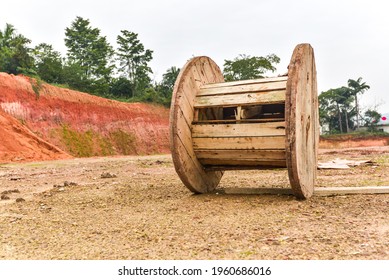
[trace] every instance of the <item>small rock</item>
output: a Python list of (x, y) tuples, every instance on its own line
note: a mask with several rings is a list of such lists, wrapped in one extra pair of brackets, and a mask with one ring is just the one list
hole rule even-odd
[(13, 177), (9, 179), (12, 181), (18, 181), (22, 179), (22, 178), (17, 177)]
[(65, 181), (63, 184), (64, 185), (53, 185), (54, 188), (62, 188), (72, 186), (77, 186), (78, 184), (74, 182)]
[(114, 174), (112, 174), (108, 172), (103, 172), (105, 173), (102, 173), (100, 177), (103, 179), (110, 178), (114, 178), (118, 177)]
[(61, 192), (65, 191), (65, 188), (63, 187), (61, 187), (57, 189), (59, 190), (57, 191)]
[(25, 199), (20, 197), (21, 198), (17, 198), (16, 201), (18, 203), (25, 202)]
[(10, 197), (4, 194), (1, 195), (1, 200), (9, 200), (10, 198)]
[(64, 187), (73, 186), (77, 186), (77, 183), (73, 182), (65, 181), (64, 183)]
[(7, 190), (2, 192), (1, 194), (5, 194), (3, 195), (14, 193), (19, 193), (21, 192), (17, 189), (13, 189), (15, 190)]

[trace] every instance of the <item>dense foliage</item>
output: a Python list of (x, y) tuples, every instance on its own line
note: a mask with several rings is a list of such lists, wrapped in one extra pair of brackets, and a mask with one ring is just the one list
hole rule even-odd
[(252, 79), (263, 78), (265, 73), (268, 71), (274, 72), (276, 69), (273, 64), (277, 64), (280, 62), (280, 58), (274, 54), (272, 54), (265, 57), (253, 57), (245, 55), (241, 55), (237, 57), (232, 60), (225, 60), (223, 73), (226, 81), (245, 80)]
[(163, 76), (163, 80), (159, 83), (154, 83), (150, 77), (152, 71), (148, 64), (152, 59), (152, 51), (145, 48), (138, 38), (138, 34), (123, 29), (117, 37), (117, 49), (115, 50), (98, 28), (92, 27), (89, 20), (81, 17), (77, 17), (65, 31), (65, 45), (68, 49), (65, 58), (49, 44), (41, 43), (34, 47), (30, 47), (31, 40), (18, 33), (13, 25), (7, 23), (4, 29), (0, 31), (0, 71), (12, 74), (24, 74), (46, 82), (106, 97), (126, 101), (139, 101), (160, 103), (169, 106), (174, 83), (179, 71), (176, 67), (170, 68)]
[(357, 129), (362, 125), (367, 126), (369, 131), (374, 131), (381, 116), (375, 109), (367, 109), (364, 113), (360, 108), (358, 101), (358, 96), (362, 94), (371, 87), (364, 82), (363, 83), (361, 77), (356, 80), (349, 79), (347, 85), (338, 88), (332, 89), (322, 92), (319, 96), (319, 113), (320, 123), (324, 132), (331, 134), (344, 133), (348, 133)]

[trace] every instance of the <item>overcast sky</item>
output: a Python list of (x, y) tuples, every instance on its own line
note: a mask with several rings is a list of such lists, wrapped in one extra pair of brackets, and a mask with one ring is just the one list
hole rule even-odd
[(66, 50), (64, 43), (64, 31), (77, 16), (90, 20), (92, 27), (99, 28), (113, 46), (121, 29), (139, 33), (139, 38), (145, 47), (154, 51), (152, 65), (155, 80), (160, 80), (161, 76), (171, 66), (182, 67), (191, 56), (206, 55), (210, 57), (222, 68), (225, 59), (232, 59), (240, 54), (255, 56), (264, 56), (273, 53), (281, 58), (281, 63), (277, 65), (277, 73), (285, 73), (294, 48), (298, 43), (311, 43), (315, 52), (319, 92), (338, 87), (347, 85), (347, 80), (361, 77), (372, 88), (362, 96), (362, 104), (365, 108), (377, 106), (380, 113), (389, 113), (388, 65), (389, 61), (389, 5), (387, 1), (379, 0), (321, 0), (317, 1), (301, 0), (238, 0), (200, 0), (192, 1), (164, 0), (76, 0), (57, 1), (49, 0), (8, 0), (1, 3), (0, 16), (0, 28), (4, 29), (6, 23), (13, 24), (18, 32), (32, 40), (32, 47), (43, 42), (51, 44), (65, 56)]

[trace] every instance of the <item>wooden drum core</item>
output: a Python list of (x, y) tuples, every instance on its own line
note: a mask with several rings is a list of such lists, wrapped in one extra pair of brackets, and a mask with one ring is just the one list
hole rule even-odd
[(194, 101), (195, 115), (192, 125), (192, 134), (194, 151), (199, 161), (205, 168), (215, 170), (239, 169), (271, 167), (286, 167), (285, 142), (285, 100), (287, 77), (274, 78), (224, 83), (206, 85), (202, 86)]
[(317, 159), (318, 129), (316, 74), (313, 51), (309, 44), (301, 44), (296, 47), (291, 60), (287, 76), (224, 83), (220, 68), (209, 57), (196, 57), (190, 60), (181, 71), (174, 87), (170, 118), (171, 151), (176, 170), (183, 183), (193, 192), (202, 193), (212, 191), (218, 184), (225, 170), (250, 169), (288, 168), (290, 181), (295, 195), (300, 198), (310, 197), (313, 192)]

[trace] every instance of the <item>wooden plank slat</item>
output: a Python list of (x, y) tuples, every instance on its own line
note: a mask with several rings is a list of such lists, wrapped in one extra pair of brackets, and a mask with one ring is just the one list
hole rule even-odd
[(228, 107), (232, 106), (247, 105), (254, 105), (277, 104), (281, 104), (285, 103), (285, 90), (277, 90), (279, 91), (261, 92), (256, 92), (240, 94), (233, 94), (213, 96), (197, 96), (195, 100), (194, 107), (197, 108), (201, 108), (217, 106)]
[(270, 83), (247, 84), (245, 85), (226, 86), (207, 88), (201, 87), (198, 96), (210, 96), (217, 95), (234, 94), (238, 94), (254, 92), (258, 92), (278, 90), (286, 90), (286, 79), (285, 81), (281, 81)]
[(211, 166), (243, 166), (241, 167), (248, 166), (261, 166), (282, 167), (286, 167), (286, 160), (269, 160), (247, 159), (242, 160), (222, 159), (211, 159), (207, 158), (209, 159), (199, 159), (202, 165), (206, 166), (210, 165)]
[(389, 186), (366, 186), (362, 187), (325, 187), (315, 188), (314, 193), (315, 196), (329, 196), (340, 195), (361, 194), (389, 194)]
[(279, 76), (280, 77), (259, 78), (261, 79), (246, 80), (229, 82), (215, 83), (211, 83), (203, 85), (202, 88), (212, 88), (217, 87), (215, 88), (222, 87), (227, 87), (245, 85), (251, 84), (266, 83), (282, 81), (286, 81), (288, 80), (288, 76)]
[(265, 170), (282, 169), (285, 167), (283, 166), (274, 166), (254, 165), (251, 166), (249, 165), (242, 166), (244, 165), (208, 165), (210, 166), (205, 166), (205, 170), (210, 171), (220, 171), (237, 170)]
[(237, 121), (236, 119), (220, 120), (202, 120), (194, 121), (193, 124), (225, 124), (244, 123), (256, 123), (275, 122), (283, 122), (286, 120), (283, 118), (265, 118), (263, 119), (244, 119)]
[(215, 192), (222, 194), (229, 194), (234, 195), (238, 194), (251, 195), (293, 195), (292, 189), (288, 188), (225, 188), (223, 189), (216, 189)]
[(218, 159), (231, 160), (235, 159), (240, 160), (262, 160), (266, 161), (271, 160), (281, 160), (285, 161), (286, 159), (285, 151), (279, 150), (194, 150), (195, 154), (198, 159)]
[(192, 138), (203, 138), (226, 137), (233, 137), (238, 136), (243, 137), (266, 136), (280, 136), (285, 135), (285, 122), (271, 122), (267, 123), (253, 123), (231, 124), (192, 124)]
[(195, 150), (214, 150), (221, 149), (219, 150), (227, 149), (236, 150), (243, 149), (241, 150), (248, 149), (267, 150), (271, 149), (276, 150), (285, 150), (285, 136), (273, 136), (271, 137), (246, 137), (224, 138), (193, 138), (193, 146)]
[[(389, 186), (368, 186), (364, 187), (322, 187), (314, 189), (313, 196), (329, 196), (342, 195), (365, 194), (389, 194)], [(225, 188), (223, 189), (216, 189), (214, 192), (221, 194), (235, 194), (258, 195), (263, 195), (267, 194), (278, 195), (290, 195), (294, 194), (292, 189), (286, 188)]]

